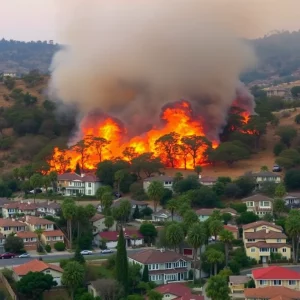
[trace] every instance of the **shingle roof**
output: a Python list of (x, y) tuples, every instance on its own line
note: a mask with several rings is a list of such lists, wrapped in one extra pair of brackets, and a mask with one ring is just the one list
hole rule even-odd
[(282, 280), (300, 280), (300, 273), (290, 269), (283, 267), (275, 266), (271, 266), (269, 267), (252, 270), (252, 275), (255, 280), (277, 280), (275, 279)]
[(217, 179), (216, 177), (204, 176), (200, 178), (199, 181), (203, 183), (210, 183), (210, 182), (214, 183), (218, 180)]
[(60, 230), (53, 230), (49, 231), (44, 231), (43, 234), (45, 236), (50, 236), (48, 237), (52, 236), (54, 237), (55, 236), (64, 236), (63, 232)]
[(279, 298), (274, 298), (282, 295), (282, 299), (299, 299), (300, 297), (300, 291), (298, 291), (281, 286), (267, 286), (269, 287), (257, 288), (245, 288), (244, 293), (246, 298), (252, 298), (265, 299), (269, 298), (270, 300), (273, 299), (281, 299)]
[(75, 173), (66, 173), (62, 174), (59, 174), (58, 177), (58, 181), (62, 180), (67, 181), (73, 181), (90, 182), (98, 182), (100, 181), (95, 174), (87, 173), (89, 174), (82, 174), (81, 176)]
[(234, 233), (237, 232), (238, 232), (238, 228), (236, 226), (230, 225), (226, 225), (222, 226), (225, 227), (223, 228)]
[(283, 230), (282, 227), (266, 221), (260, 220), (262, 221), (259, 221), (251, 223), (244, 225), (243, 226), (243, 230), (247, 229), (256, 228), (261, 226), (265, 226), (263, 225), (277, 229), (282, 231)]
[(28, 224), (11, 219), (6, 219), (0, 218), (0, 225), (1, 227), (5, 226), (18, 227), (16, 226), (21, 227), (21, 226), (26, 227), (27, 225)]
[(250, 196), (242, 199), (243, 202), (250, 201), (256, 202), (263, 201), (273, 201), (273, 199), (263, 195), (259, 194), (255, 194), (255, 195)]
[(48, 269), (52, 269), (54, 270), (62, 273), (63, 271), (63, 269), (53, 264), (49, 264), (39, 260), (35, 259), (36, 260), (33, 260), (13, 268), (14, 273), (18, 275), (19, 276), (24, 276), (31, 271), (32, 272), (41, 272)]
[(244, 232), (245, 238), (250, 239), (286, 239), (287, 237), (284, 233), (280, 232), (271, 231), (267, 232), (266, 230), (259, 230), (261, 231), (251, 232)]
[(37, 234), (33, 232), (29, 231), (24, 231), (22, 232), (17, 232), (16, 234), (18, 237), (23, 239), (24, 238), (36, 238), (37, 236)]
[(169, 176), (163, 175), (159, 175), (161, 176), (157, 176), (149, 177), (143, 180), (147, 182), (148, 180), (148, 182), (157, 181), (163, 182), (168, 181), (173, 182), (174, 180), (174, 178)]
[(105, 216), (101, 214), (97, 213), (90, 219), (91, 222), (95, 222), (104, 218), (105, 218)]
[(223, 212), (223, 214), (226, 213), (237, 214), (237, 211), (232, 208), (225, 208), (220, 210), (222, 214)]
[(55, 223), (51, 221), (50, 220), (38, 217), (32, 216), (26, 216), (26, 222), (31, 225), (50, 225)]
[(29, 202), (9, 202), (11, 203), (4, 204), (4, 206), (3, 207), (7, 209), (11, 209), (28, 210), (33, 210), (37, 209), (37, 205), (33, 203)]
[(250, 243), (246, 243), (246, 248), (254, 247), (259, 248), (281, 248), (285, 247), (286, 248), (291, 248), (291, 246), (285, 243), (267, 243), (263, 241), (259, 241), (261, 242)]
[(196, 210), (196, 214), (199, 215), (208, 216), (212, 215), (215, 209), (216, 208), (203, 208)]
[(60, 209), (61, 205), (60, 204), (56, 202), (51, 202), (46, 201), (42, 202), (36, 203), (37, 207), (42, 208), (47, 208), (47, 207), (55, 209)]
[[(105, 232), (100, 232), (99, 235), (102, 239), (104, 239), (108, 241), (117, 241), (119, 236), (119, 231), (103, 231)], [(135, 235), (140, 239), (144, 238), (143, 237), (143, 235), (137, 230), (131, 230), (125, 229), (124, 232), (124, 237), (131, 237), (134, 235)]]
[(148, 250), (143, 250), (138, 252), (132, 253), (129, 254), (128, 257), (132, 258), (132, 259), (144, 264), (155, 263), (175, 262), (181, 259), (185, 260), (186, 261), (191, 261), (192, 259), (188, 257), (184, 256), (173, 251), (167, 250), (161, 251), (158, 249), (146, 249)]
[(251, 279), (247, 276), (240, 275), (236, 276), (229, 276), (229, 282), (233, 284), (242, 284), (246, 283)]

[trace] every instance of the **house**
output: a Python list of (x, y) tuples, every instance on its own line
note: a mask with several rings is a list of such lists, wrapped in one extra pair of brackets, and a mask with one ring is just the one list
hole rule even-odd
[(289, 207), (290, 208), (300, 208), (300, 193), (288, 193), (287, 195), (283, 197), (284, 202), (285, 200), (285, 205)]
[(199, 177), (199, 181), (202, 185), (206, 186), (210, 186), (210, 187), (214, 186), (217, 181), (217, 178), (216, 177), (204, 176), (202, 177), (200, 174)]
[(283, 232), (282, 227), (276, 225), (265, 221), (260, 221), (252, 223), (243, 226), (243, 240), (246, 251), (247, 256), (261, 262), (265, 263), (270, 260), (271, 253), (277, 253), (281, 254), (283, 258), (290, 259), (291, 257), (291, 246), (286, 243), (287, 236)]
[(207, 220), (213, 213), (215, 209), (213, 208), (202, 208), (197, 210), (196, 211), (197, 216), (198, 215), (200, 223), (201, 222), (203, 222)]
[(143, 183), (143, 187), (146, 193), (148, 191), (149, 185), (152, 183), (150, 182), (157, 181), (162, 182), (162, 183), (165, 189), (166, 188), (172, 190), (173, 186), (173, 184), (174, 178), (169, 176), (164, 175), (160, 175), (160, 176), (149, 177), (145, 179), (144, 179)]
[(12, 268), (13, 273), (13, 277), (15, 281), (19, 281), (22, 277), (26, 275), (30, 272), (43, 272), (41, 273), (52, 275), (53, 279), (56, 281), (58, 286), (62, 285), (61, 281), (63, 270), (63, 269), (56, 265), (46, 263), (46, 262), (36, 259), (20, 265)]
[(60, 230), (52, 230), (50, 231), (44, 231), (41, 236), (41, 239), (44, 244), (48, 244), (52, 246), (57, 242), (63, 242), (65, 241), (65, 237), (62, 231)]
[(128, 258), (130, 263), (138, 263), (141, 267), (141, 273), (146, 265), (148, 266), (149, 274), (149, 279), (157, 284), (166, 284), (173, 281), (179, 281), (183, 282), (188, 280), (188, 274), (191, 267), (192, 258), (187, 257), (177, 253), (173, 251), (160, 249), (148, 249), (137, 252), (128, 254)]
[(68, 196), (87, 195), (91, 196), (95, 196), (97, 190), (101, 185), (100, 181), (95, 174), (83, 174), (79, 175), (75, 173), (65, 173), (63, 174), (58, 175), (57, 186), (58, 184), (58, 192), (61, 192), (63, 195)]
[(3, 207), (4, 205), (9, 203), (11, 202), (8, 198), (4, 197), (0, 198), (0, 213), (3, 217)]
[(162, 285), (153, 289), (163, 295), (163, 300), (191, 300), (189, 299), (198, 300), (204, 300), (204, 297), (200, 295), (192, 294), (192, 293), (191, 289), (182, 283), (167, 283), (169, 284)]
[(229, 231), (232, 232), (233, 235), (235, 239), (238, 239), (239, 236), (238, 235), (239, 231), (237, 226), (229, 225), (224, 225), (223, 227), (224, 229)]
[(264, 90), (266, 91), (267, 95), (267, 97), (271, 97), (275, 96), (280, 97), (285, 97), (289, 95), (290, 91), (288, 88), (279, 87), (277, 86), (278, 87), (273, 87), (265, 88)]
[(51, 216), (55, 217), (61, 211), (61, 207), (60, 204), (55, 201), (54, 202), (46, 201), (45, 202), (41, 202), (37, 203), (36, 202), (37, 210), (36, 214), (40, 216)]
[(44, 231), (53, 231), (54, 229), (54, 222), (51, 221), (46, 219), (34, 216), (26, 216), (25, 218), (25, 222), (28, 226), (29, 230), (33, 232), (39, 229), (41, 229)]
[(6, 237), (11, 234), (13, 233), (17, 233), (21, 231), (26, 231), (27, 227), (28, 226), (24, 223), (19, 221), (17, 221), (14, 219), (6, 219), (0, 218), (0, 233), (1, 233)]
[(255, 288), (247, 288), (244, 290), (245, 300), (296, 300), (300, 299), (300, 292), (295, 290), (290, 289), (282, 286), (271, 286), (273, 287), (267, 286), (269, 287)]
[(245, 283), (246, 283), (251, 279), (247, 276), (240, 275), (236, 276), (229, 276), (229, 287), (232, 294), (237, 293), (243, 293), (244, 291), (244, 287)]
[(256, 194), (242, 199), (242, 202), (245, 203), (247, 207), (247, 211), (249, 211), (253, 212), (260, 217), (264, 217), (263, 216), (268, 213), (273, 215), (273, 199), (263, 195), (259, 194)]
[(24, 247), (26, 251), (35, 250), (36, 250), (37, 246), (37, 244), (38, 238), (36, 233), (29, 231), (22, 231), (24, 232), (20, 232), (16, 233), (16, 236), (22, 239), (24, 243)]
[(3, 72), (3, 77), (12, 77), (13, 78), (17, 77), (17, 73), (15, 72)]
[[(105, 225), (105, 216), (101, 214), (97, 213), (90, 219), (91, 224), (93, 228), (93, 235), (95, 235), (102, 231), (107, 230), (106, 226)], [(116, 229), (116, 223), (114, 220), (114, 223), (110, 230), (115, 229)]]
[(262, 268), (252, 270), (252, 276), (254, 281), (257, 288), (261, 287), (270, 286), (274, 287), (279, 286), (285, 287), (291, 289), (300, 290), (300, 273), (288, 268), (277, 266), (272, 266), (268, 267)]
[[(96, 245), (100, 245), (101, 241), (105, 240), (107, 248), (112, 249), (117, 247), (118, 239), (119, 235), (119, 231), (103, 231), (105, 232), (101, 232), (95, 237), (94, 241)], [(124, 234), (124, 237), (126, 241), (126, 245), (127, 247), (134, 246), (140, 246), (144, 244), (144, 238), (142, 234), (137, 230), (131, 230), (124, 228), (123, 230)]]
[(267, 171), (260, 171), (262, 172), (254, 173), (250, 173), (249, 175), (253, 177), (256, 183), (258, 189), (261, 188), (261, 185), (266, 182), (271, 182), (278, 183), (278, 185), (281, 181), (281, 176), (273, 172)]
[(31, 215), (33, 216), (36, 214), (37, 206), (36, 204), (30, 202), (30, 201), (25, 202), (24, 203), (22, 199), (20, 202), (12, 202), (5, 204), (4, 205), (2, 209), (4, 219), (5, 218), (11, 218), (15, 216), (17, 214)]
[(222, 214), (229, 214), (233, 217), (236, 217), (238, 214), (236, 210), (232, 208), (228, 207), (220, 210)]
[[(170, 211), (165, 209), (162, 209), (157, 212), (152, 214), (152, 220), (156, 222), (163, 222), (172, 221), (172, 215)], [(182, 217), (178, 215), (178, 214), (174, 212), (173, 215), (173, 221), (177, 221), (178, 222), (182, 221)]]

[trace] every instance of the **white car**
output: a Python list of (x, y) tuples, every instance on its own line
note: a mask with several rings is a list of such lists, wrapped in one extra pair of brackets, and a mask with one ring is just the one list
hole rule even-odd
[(26, 253), (24, 253), (18, 256), (20, 258), (29, 258), (30, 256), (30, 254)]
[(91, 255), (93, 252), (89, 250), (82, 250), (80, 253), (83, 255)]
[(112, 253), (114, 252), (110, 249), (104, 249), (106, 250), (101, 250), (100, 253), (103, 254), (107, 254)]

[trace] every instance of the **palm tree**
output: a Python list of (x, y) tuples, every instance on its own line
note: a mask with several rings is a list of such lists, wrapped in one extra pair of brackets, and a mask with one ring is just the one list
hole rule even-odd
[(29, 180), (32, 187), (33, 187), (34, 193), (34, 202), (35, 204), (36, 194), (36, 189), (41, 187), (43, 183), (43, 179), (41, 175), (39, 174), (35, 174), (31, 176)]
[(173, 221), (174, 216), (174, 212), (176, 211), (178, 207), (178, 203), (177, 203), (176, 199), (172, 198), (174, 199), (170, 199), (167, 204), (167, 208), (171, 213), (171, 220)]
[(200, 252), (199, 255), (200, 257), (199, 268), (200, 280), (201, 278), (201, 267), (202, 269), (201, 262), (201, 248), (204, 244), (206, 240), (205, 233), (205, 229), (202, 223), (195, 223), (190, 229), (188, 232), (187, 239), (188, 243), (193, 247), (194, 251), (194, 270), (193, 279), (195, 284), (195, 277), (196, 261), (198, 250), (199, 248)]
[[(41, 235), (43, 234), (44, 230), (41, 228), (37, 229), (36, 228), (35, 232), (37, 235), (38, 239), (37, 244), (38, 242), (38, 246), (40, 246), (42, 244), (41, 241)], [(38, 250), (40, 248), (38, 247), (37, 247)]]
[(199, 222), (199, 218), (195, 211), (190, 209), (184, 213), (183, 218), (183, 222), (185, 230), (186, 233), (189, 229), (190, 229), (192, 225)]
[(111, 216), (105, 216), (104, 224), (108, 230), (109, 232), (109, 230), (114, 224), (114, 218)]
[(147, 191), (149, 198), (153, 200), (154, 210), (155, 213), (157, 210), (157, 206), (163, 196), (164, 192), (164, 187), (162, 183), (163, 182), (157, 181), (152, 181), (149, 186)]
[(219, 237), (220, 235), (220, 240), (224, 243), (225, 247), (225, 262), (226, 268), (228, 265), (228, 258), (229, 246), (232, 242), (234, 240), (234, 236), (232, 232), (225, 229), (224, 229), (220, 232)]
[(296, 210), (291, 210), (286, 220), (285, 227), (287, 233), (292, 240), (293, 258), (293, 262), (296, 263), (298, 262), (299, 238), (300, 240), (300, 211)]
[(73, 199), (65, 199), (62, 204), (62, 212), (64, 217), (67, 221), (67, 227), (68, 237), (70, 245), (69, 245), (72, 250), (72, 222), (76, 215), (76, 207), (75, 203)]
[(175, 253), (177, 249), (183, 241), (184, 239), (184, 233), (182, 227), (178, 224), (172, 224), (168, 226), (166, 230), (166, 239), (169, 245), (173, 247), (174, 247)]
[(216, 276), (217, 272), (217, 265), (218, 263), (222, 263), (224, 260), (224, 254), (220, 251), (216, 250), (212, 248), (211, 248), (206, 251), (207, 260), (211, 265), (212, 267), (214, 264), (214, 273)]
[(217, 219), (211, 219), (213, 220), (209, 220), (209, 225), (208, 223), (210, 234), (215, 237), (215, 241), (217, 241), (217, 237), (219, 233), (223, 228), (223, 225), (221, 221)]

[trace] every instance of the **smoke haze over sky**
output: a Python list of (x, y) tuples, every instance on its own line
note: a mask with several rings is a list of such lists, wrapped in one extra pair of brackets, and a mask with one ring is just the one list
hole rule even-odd
[[(63, 29), (72, 16), (72, 13), (78, 4), (79, 0), (0, 0), (1, 13), (0, 24), (0, 38), (24, 40), (46, 40), (53, 39), (59, 42), (65, 42)], [(197, 1), (205, 6), (216, 6), (224, 22), (235, 30), (238, 35), (251, 38), (262, 36), (267, 33), (274, 30), (300, 30), (300, 25), (299, 16), (300, 0), (199, 0)], [(90, 6), (95, 5), (95, 0), (85, 0), (85, 5)], [(167, 3), (172, 4), (172, 0), (161, 0), (162, 3)], [(130, 5), (131, 0), (123, 0)]]

